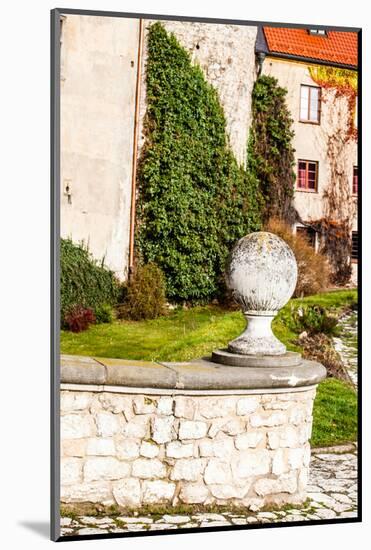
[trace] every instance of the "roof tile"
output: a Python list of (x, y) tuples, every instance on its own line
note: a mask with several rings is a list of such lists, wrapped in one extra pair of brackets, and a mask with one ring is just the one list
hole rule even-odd
[(306, 29), (299, 29), (275, 27), (263, 27), (264, 33), (267, 43), (270, 52), (308, 58), (337, 64), (346, 65), (350, 67), (357, 67), (358, 60), (357, 49), (357, 32), (328, 31), (327, 36), (315, 35), (310, 35)]

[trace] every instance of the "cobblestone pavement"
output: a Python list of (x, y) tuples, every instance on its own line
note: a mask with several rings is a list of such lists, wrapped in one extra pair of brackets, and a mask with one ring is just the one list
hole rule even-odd
[(357, 312), (353, 312), (342, 317), (339, 322), (341, 329), (341, 333), (340, 337), (334, 337), (333, 340), (335, 349), (339, 354), (355, 387), (357, 387), (358, 377), (357, 378), (358, 364), (358, 359), (357, 355), (358, 351), (357, 344)]
[(152, 516), (96, 516), (61, 517), (61, 535), (71, 536), (82, 535), (90, 535), (139, 531), (149, 531), (206, 527), (242, 525), (313, 520), (323, 520), (337, 518), (353, 518), (357, 516), (357, 452), (355, 446), (350, 445), (341, 447), (316, 450), (312, 452), (308, 493), (309, 503), (301, 508), (287, 508), (283, 511), (261, 511), (241, 513), (198, 513), (187, 515), (172, 515), (168, 514)]

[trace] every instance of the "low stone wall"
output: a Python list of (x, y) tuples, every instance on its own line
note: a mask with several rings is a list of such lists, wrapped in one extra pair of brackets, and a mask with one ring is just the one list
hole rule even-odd
[(315, 395), (315, 385), (289, 389), (224, 392), (205, 391), (201, 392), (146, 390), (127, 388), (113, 388), (107, 391), (89, 386), (64, 386), (61, 392), (61, 499), (62, 503), (95, 502), (131, 507), (163, 503), (175, 506), (180, 503), (195, 504), (233, 504), (256, 509), (267, 504), (299, 503), (304, 500), (310, 456), (309, 438), (311, 433), (313, 400)]

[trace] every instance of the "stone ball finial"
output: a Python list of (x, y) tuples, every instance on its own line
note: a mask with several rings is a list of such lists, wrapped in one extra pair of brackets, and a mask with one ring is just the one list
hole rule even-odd
[(246, 355), (281, 355), (286, 353), (286, 346), (274, 336), (271, 329), (271, 322), (280, 309), (288, 302), (294, 292), (297, 280), (297, 265), (295, 257), (290, 247), (277, 235), (267, 232), (256, 232), (241, 238), (234, 247), (230, 256), (226, 275), (227, 283), (232, 292), (234, 298), (241, 307), (248, 322), (247, 328), (241, 336), (229, 343), (228, 352)]

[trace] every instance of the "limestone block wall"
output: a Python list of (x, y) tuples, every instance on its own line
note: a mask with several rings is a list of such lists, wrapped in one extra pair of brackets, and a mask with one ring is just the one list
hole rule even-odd
[[(167, 31), (174, 34), (180, 43), (189, 53), (194, 64), (198, 64), (201, 68), (207, 81), (216, 88), (225, 113), (227, 133), (231, 147), (239, 163), (245, 165), (247, 158), (247, 147), (249, 131), (251, 120), (251, 94), (256, 79), (255, 52), (255, 44), (257, 32), (257, 26), (219, 24), (179, 21), (160, 21)], [(146, 79), (147, 43), (148, 29), (154, 20), (144, 20), (144, 26), (145, 36), (142, 63), (141, 103), (140, 107), (141, 117), (141, 137), (139, 141), (139, 147), (143, 145), (145, 137), (142, 130), (143, 119), (146, 109)]]
[(296, 503), (304, 501), (310, 457), (309, 440), (312, 426), (312, 410), (315, 386), (300, 389), (252, 392), (248, 394), (218, 395), (210, 391), (195, 395), (178, 392), (131, 392), (129, 388), (113, 391), (61, 390), (61, 501), (65, 503), (88, 502), (118, 505), (128, 507), (164, 503), (170, 505), (185, 504), (235, 504), (256, 509), (267, 504)]

